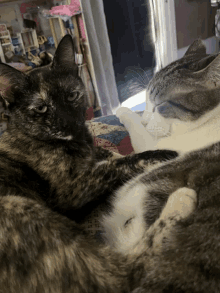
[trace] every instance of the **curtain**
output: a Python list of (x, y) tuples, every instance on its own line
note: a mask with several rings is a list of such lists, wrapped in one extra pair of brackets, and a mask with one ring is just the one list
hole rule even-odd
[(102, 0), (81, 0), (81, 5), (83, 12), (84, 20), (88, 38), (94, 67), (95, 77), (98, 89), (98, 97), (102, 112), (102, 115), (110, 115), (115, 113), (120, 104), (116, 85), (111, 52), (106, 23)]
[(177, 54), (177, 41), (176, 32), (175, 9), (175, 0), (163, 1), (165, 0), (149, 0), (151, 20), (151, 25), (153, 42), (155, 47), (155, 53), (157, 66), (155, 72), (159, 71), (159, 70), (167, 65), (177, 59), (178, 55)]

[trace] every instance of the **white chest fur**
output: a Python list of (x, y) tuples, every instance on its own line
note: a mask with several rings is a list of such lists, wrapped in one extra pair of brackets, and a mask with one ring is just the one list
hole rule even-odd
[(141, 240), (146, 230), (143, 213), (144, 213), (144, 203), (147, 193), (147, 189), (145, 185), (140, 183), (134, 184), (134, 181), (131, 181), (117, 191), (116, 196), (111, 214), (103, 218), (102, 224), (106, 233), (106, 239), (108, 243), (118, 251), (125, 254), (133, 251), (133, 253), (140, 252), (141, 246)]
[[(168, 149), (177, 151), (183, 154), (195, 150), (200, 149), (217, 142), (220, 141), (220, 105), (213, 110), (206, 114), (201, 118), (194, 122), (182, 122), (177, 120), (169, 121), (171, 136), (156, 138), (149, 133), (143, 124), (142, 118), (138, 115), (125, 108), (117, 113), (121, 121), (125, 126), (129, 132), (134, 150), (136, 153), (156, 149)], [(102, 222), (106, 233), (107, 242), (118, 251), (125, 254), (130, 253), (137, 253), (144, 248), (141, 241), (147, 228), (144, 219), (145, 202), (148, 192), (148, 186), (138, 182), (139, 176), (131, 181), (117, 191), (112, 212), (112, 213), (104, 218)]]

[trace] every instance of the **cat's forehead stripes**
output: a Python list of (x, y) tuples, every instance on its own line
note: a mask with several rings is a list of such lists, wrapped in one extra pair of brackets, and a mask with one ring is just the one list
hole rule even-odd
[(39, 92), (34, 94), (33, 97), (32, 104), (31, 104), (27, 107), (31, 110), (33, 110), (35, 108), (40, 105), (45, 104), (45, 100), (46, 101), (46, 105), (51, 105), (51, 100), (50, 102), (47, 98), (47, 92), (44, 90), (43, 90)]
[(178, 119), (184, 121), (194, 121), (198, 119), (214, 109), (220, 104), (219, 88), (220, 86), (220, 54), (207, 55), (204, 48), (203, 52), (200, 47), (196, 48), (196, 42), (181, 59), (175, 61), (155, 74), (155, 75), (150, 82), (147, 89), (147, 95), (149, 96), (149, 100), (152, 104), (151, 107), (147, 104), (147, 108), (152, 109), (160, 114), (165, 118), (170, 119)]

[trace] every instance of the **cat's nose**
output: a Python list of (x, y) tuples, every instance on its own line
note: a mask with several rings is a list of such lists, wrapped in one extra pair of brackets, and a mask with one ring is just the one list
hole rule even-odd
[(156, 111), (156, 107), (160, 105), (162, 103), (160, 98), (159, 97), (154, 97), (156, 98), (152, 101), (152, 105), (153, 107), (151, 108), (153, 113), (154, 112)]
[(156, 96), (154, 100), (154, 103), (155, 107), (161, 104), (162, 102), (162, 101), (161, 97), (157, 96)]

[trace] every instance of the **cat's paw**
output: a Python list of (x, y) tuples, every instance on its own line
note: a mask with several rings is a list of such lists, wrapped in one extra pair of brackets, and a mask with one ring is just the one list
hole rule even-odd
[(123, 107), (119, 108), (116, 112), (116, 115), (119, 119), (121, 123), (125, 125), (128, 121), (133, 113), (129, 108), (125, 107)]
[(116, 115), (119, 119), (122, 124), (126, 127), (130, 134), (131, 135), (130, 131), (141, 132), (137, 130), (136, 127), (143, 127), (145, 133), (145, 130), (141, 123), (142, 119), (137, 113), (133, 112), (128, 108), (124, 107), (120, 107), (116, 112)]
[(132, 112), (129, 108), (125, 107), (121, 107), (116, 111), (116, 115), (119, 119), (123, 114), (128, 113), (132, 113)]
[(174, 192), (170, 195), (163, 211), (162, 212), (161, 217), (163, 218), (174, 217), (177, 219), (182, 219), (187, 217), (195, 210), (197, 202), (197, 193), (192, 189), (186, 188), (188, 187), (182, 187), (184, 188), (180, 188)]
[(156, 164), (162, 162), (174, 159), (178, 156), (178, 153), (174, 151), (168, 150), (152, 150), (148, 151), (145, 151), (141, 153), (133, 155), (134, 157), (136, 156), (138, 160), (138, 166), (143, 168), (147, 168), (149, 171), (149, 168), (155, 168)]
[(112, 152), (111, 160), (113, 161), (119, 159), (123, 158), (124, 156), (118, 153), (114, 152)]

